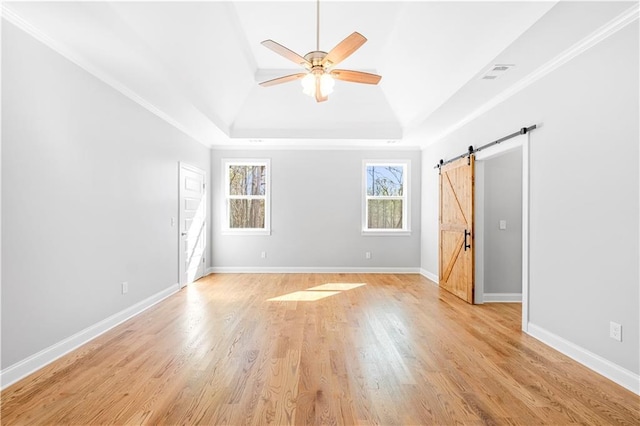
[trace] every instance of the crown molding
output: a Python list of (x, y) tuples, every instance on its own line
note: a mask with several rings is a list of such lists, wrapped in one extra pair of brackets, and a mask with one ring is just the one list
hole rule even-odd
[[(363, 142), (359, 145), (354, 144), (354, 141), (332, 141), (334, 140), (319, 141), (307, 144), (303, 144), (298, 139), (288, 144), (282, 144), (276, 143), (272, 144), (267, 142), (263, 143), (244, 143), (221, 145), (213, 145), (210, 150), (217, 151), (304, 151), (308, 150), (315, 151), (402, 151), (421, 151), (421, 147), (417, 145), (404, 145), (400, 144), (378, 145), (374, 145), (369, 142)], [(340, 142), (346, 143), (341, 146)]]
[(595, 31), (531, 73), (515, 84), (502, 92), (436, 136), (429, 142), (422, 146), (425, 147), (433, 145), (441, 141), (454, 132), (518, 93), (527, 87), (555, 70), (630, 24), (638, 20), (640, 12), (640, 3), (637, 2), (628, 9)]
[(60, 43), (51, 38), (42, 31), (9, 8), (6, 4), (2, 4), (1, 15), (4, 19), (42, 43), (74, 64), (109, 86), (158, 117), (196, 141), (210, 149), (211, 144), (192, 134), (188, 129), (152, 103), (136, 93), (120, 82), (101, 71), (67, 49)]

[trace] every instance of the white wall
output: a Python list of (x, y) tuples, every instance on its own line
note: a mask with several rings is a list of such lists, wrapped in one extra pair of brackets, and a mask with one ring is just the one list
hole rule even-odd
[[(2, 24), (2, 352), (3, 369), (157, 293), (178, 283), (178, 235), (170, 220), (178, 215), (178, 161), (185, 161), (209, 171), (210, 151), (7, 22)], [(129, 281), (129, 294), (121, 295), (121, 281)]]
[[(530, 134), (530, 323), (558, 338), (580, 352), (593, 354), (604, 359), (602, 365), (611, 363), (637, 375), (640, 371), (639, 334), (639, 169), (639, 65), (638, 21), (635, 21), (438, 143), (423, 150), (422, 268), (438, 274), (438, 200), (437, 171), (431, 168), (441, 158), (447, 158), (465, 151), (468, 144), (481, 145), (531, 124), (541, 124), (540, 128)], [(623, 325), (623, 342), (617, 342), (609, 337), (609, 322), (613, 320)]]
[[(492, 294), (507, 293), (516, 294), (521, 292), (522, 284), (522, 149), (516, 149), (484, 161), (484, 259), (484, 292)], [(499, 228), (499, 220), (506, 220), (507, 227), (503, 230)]]
[[(244, 151), (212, 150), (212, 265), (219, 270), (255, 270), (306, 268), (313, 270), (363, 268), (368, 269), (383, 268), (399, 270), (410, 268), (417, 272), (420, 262), (420, 237), (421, 155), (419, 151), (359, 150), (253, 150)], [(224, 158), (271, 158), (272, 216), (272, 235), (242, 236), (221, 234), (224, 199), (221, 166)], [(411, 236), (361, 236), (363, 159), (409, 159), (411, 163)], [(365, 259), (366, 250), (372, 253), (371, 259)], [(266, 251), (266, 259), (261, 258), (261, 251)]]

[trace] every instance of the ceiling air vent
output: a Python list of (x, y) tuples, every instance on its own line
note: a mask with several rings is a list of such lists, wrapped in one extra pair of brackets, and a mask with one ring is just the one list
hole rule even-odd
[(510, 64), (494, 64), (484, 73), (482, 75), (481, 79), (486, 80), (494, 80), (503, 75), (509, 70), (516, 65)]

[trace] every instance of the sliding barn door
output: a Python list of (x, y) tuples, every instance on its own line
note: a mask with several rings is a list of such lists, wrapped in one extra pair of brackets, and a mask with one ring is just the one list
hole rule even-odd
[(474, 291), (474, 245), (473, 241), (474, 231), (474, 155), (467, 158), (463, 158), (442, 166), (440, 177), (440, 198), (439, 231), (440, 243), (439, 286), (450, 292), (469, 303), (473, 303)]

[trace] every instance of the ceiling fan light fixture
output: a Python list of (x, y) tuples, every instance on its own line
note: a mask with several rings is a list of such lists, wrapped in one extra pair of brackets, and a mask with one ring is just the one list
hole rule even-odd
[(315, 98), (317, 102), (323, 102), (328, 100), (328, 95), (332, 93), (335, 83), (335, 79), (351, 82), (376, 85), (380, 81), (381, 76), (374, 74), (358, 71), (338, 69), (333, 69), (333, 67), (348, 57), (368, 40), (358, 32), (354, 32), (328, 52), (320, 51), (319, 34), (319, 0), (317, 0), (316, 27), (316, 50), (308, 53), (303, 57), (282, 45), (272, 40), (264, 40), (261, 44), (285, 58), (305, 68), (306, 73), (302, 72), (281, 77), (259, 83), (262, 87), (266, 87), (301, 79), (304, 94)]
[(301, 84), (303, 88), (303, 94), (313, 97), (316, 95), (316, 80), (319, 79), (320, 81), (320, 92), (322, 97), (326, 97), (333, 92), (335, 81), (331, 75), (326, 73), (309, 73), (301, 79)]
[(315, 77), (312, 73), (308, 73), (305, 77), (302, 78), (301, 83), (303, 90), (304, 95), (313, 96), (315, 95)]

